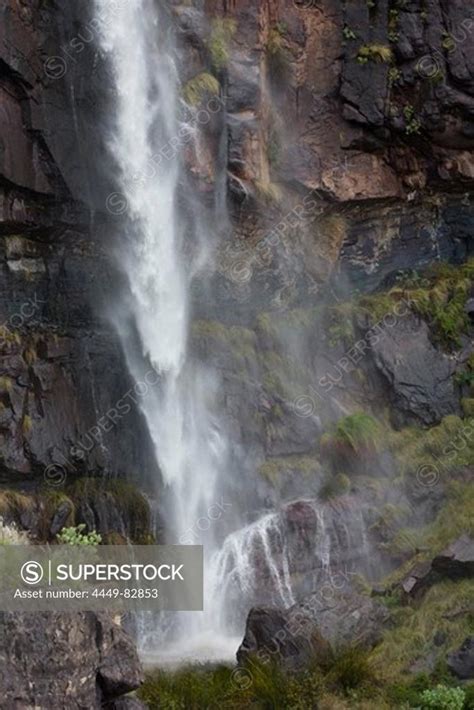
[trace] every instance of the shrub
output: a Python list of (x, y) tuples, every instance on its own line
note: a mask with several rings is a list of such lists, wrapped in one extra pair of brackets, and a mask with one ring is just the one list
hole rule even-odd
[(95, 530), (87, 533), (85, 532), (86, 524), (81, 524), (75, 527), (63, 528), (60, 533), (57, 534), (57, 539), (60, 544), (86, 546), (96, 546), (100, 544), (102, 540), (101, 535), (96, 532)]
[(369, 661), (367, 652), (357, 648), (350, 648), (340, 651), (334, 658), (327, 676), (327, 680), (330, 684), (340, 688), (345, 692), (352, 690), (373, 681), (373, 673)]
[(18, 530), (15, 525), (6, 525), (0, 516), (0, 546), (11, 545), (25, 545), (29, 544), (29, 539), (27, 533), (23, 531)]
[(422, 126), (421, 122), (415, 115), (415, 108), (409, 104), (403, 107), (403, 112), (405, 119), (405, 131), (407, 135), (414, 134), (418, 134), (420, 131)]
[(365, 64), (371, 61), (379, 63), (390, 63), (393, 59), (393, 54), (392, 50), (389, 46), (381, 44), (369, 44), (360, 46), (357, 56), (358, 63)]
[(345, 494), (350, 490), (351, 484), (349, 477), (347, 475), (340, 473), (325, 480), (319, 492), (319, 498), (324, 501), (330, 500), (334, 498)]
[(434, 689), (424, 691), (421, 696), (422, 706), (423, 710), (463, 710), (465, 698), (465, 691), (461, 688), (452, 688), (438, 684)]
[(219, 81), (215, 77), (208, 73), (202, 72), (187, 82), (183, 88), (183, 97), (186, 103), (192, 106), (198, 106), (205, 99), (206, 95), (219, 95), (220, 87)]
[(210, 53), (213, 67), (218, 71), (222, 70), (228, 63), (229, 59), (229, 51), (228, 46), (236, 31), (237, 26), (235, 20), (227, 18), (217, 18), (212, 21), (210, 38), (206, 44)]

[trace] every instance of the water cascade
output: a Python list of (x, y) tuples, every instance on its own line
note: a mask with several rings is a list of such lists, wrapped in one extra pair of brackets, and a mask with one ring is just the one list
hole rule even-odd
[[(185, 645), (188, 657), (232, 656), (241, 637), (245, 615), (251, 603), (262, 601), (288, 607), (295, 602), (291, 571), (293, 546), (288, 538), (288, 521), (284, 510), (267, 514), (235, 531), (235, 518), (226, 524), (229, 535), (217, 540), (215, 525), (202, 532), (200, 540), (188, 540), (188, 533), (219, 499), (231, 466), (225, 419), (217, 406), (218, 375), (193, 357), (188, 346), (190, 326), (190, 293), (193, 281), (210, 256), (214, 236), (186, 177), (179, 137), (187, 136), (185, 143), (200, 137), (188, 114), (184, 121), (173, 37), (165, 15), (152, 0), (128, 0), (100, 23), (100, 48), (112, 73), (114, 121), (109, 130), (109, 149), (118, 167), (119, 193), (114, 196), (114, 204), (123, 205), (123, 244), (118, 256), (130, 289), (119, 305), (115, 319), (122, 340), (131, 375), (137, 381), (146, 381), (150, 371), (158, 381), (141, 403), (155, 450), (165, 489), (160, 490), (169, 542), (199, 542), (205, 545), (206, 565), (205, 612), (197, 614), (179, 614), (145, 623), (141, 641), (145, 650), (168, 646), (170, 658), (182, 659)], [(319, 509), (311, 508), (314, 536), (306, 544), (310, 557), (314, 555), (315, 583), (321, 574), (330, 574), (332, 547), (338, 534), (334, 527), (328, 533), (328, 523)], [(108, 0), (96, 0), (97, 13), (100, 18)], [(223, 200), (219, 194), (214, 209), (221, 212)], [(173, 147), (164, 159), (160, 150), (163, 146)], [(259, 587), (265, 591), (264, 599), (259, 599)]]

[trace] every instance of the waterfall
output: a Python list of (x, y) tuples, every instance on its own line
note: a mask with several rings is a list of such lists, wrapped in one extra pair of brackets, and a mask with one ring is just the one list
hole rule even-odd
[[(219, 541), (210, 511), (222, 500), (225, 484), (237, 467), (231, 460), (224, 417), (218, 406), (218, 375), (193, 357), (188, 344), (191, 314), (190, 297), (193, 281), (208, 258), (213, 237), (182, 163), (182, 138), (200, 140), (189, 114), (184, 121), (172, 32), (168, 31), (167, 18), (154, 0), (125, 0), (103, 19), (108, 0), (96, 0), (101, 49), (112, 75), (114, 120), (109, 130), (109, 150), (116, 164), (118, 189), (109, 206), (119, 206), (122, 219), (117, 222), (117, 231), (123, 232), (118, 258), (129, 288), (116, 309), (114, 321), (120, 334), (131, 375), (138, 382), (148, 381), (146, 375), (151, 369), (158, 382), (140, 402), (154, 446), (162, 480), (157, 488), (160, 510), (165, 512), (168, 543), (204, 543), (205, 563), (205, 612), (145, 617), (140, 640), (145, 653), (166, 647), (169, 658), (177, 660), (232, 657), (236, 650), (250, 605), (257, 603), (290, 607), (296, 600), (293, 577), (298, 578), (305, 564), (315, 586), (330, 575), (332, 565), (338, 556), (338, 531), (333, 513), (328, 517), (319, 504), (302, 502), (311, 531), (293, 520), (285, 508), (231, 532), (236, 519), (225, 520), (225, 528), (231, 533)], [(223, 223), (223, 181), (219, 179), (214, 218), (216, 224)], [(209, 525), (199, 527), (199, 540), (190, 534), (200, 520), (209, 520)]]
[[(185, 177), (178, 145), (183, 135), (191, 136), (194, 127), (180, 120), (181, 102), (171, 34), (167, 31), (166, 20), (152, 0), (127, 0), (100, 22), (100, 45), (113, 74), (115, 119), (110, 129), (109, 150), (117, 165), (120, 192), (112, 197), (120, 203), (126, 223), (126, 239), (118, 259), (129, 283), (129, 301), (120, 305), (115, 321), (121, 335), (130, 371), (136, 381), (143, 381), (143, 372), (151, 367), (158, 374), (159, 382), (141, 403), (154, 446), (165, 489), (166, 524), (170, 543), (179, 543), (217, 500), (217, 481), (227, 468), (227, 443), (215, 404), (218, 383), (214, 374), (192, 359), (188, 350), (189, 314), (189, 292), (194, 275), (205, 260), (206, 239), (191, 196), (185, 189)], [(215, 545), (211, 525), (201, 541), (211, 553)], [(96, 0), (98, 18), (104, 17), (107, 0)], [(204, 622), (196, 614), (191, 617), (197, 633)], [(191, 621), (186, 619), (186, 632), (189, 639)], [(160, 151), (165, 146), (170, 147), (165, 158)]]

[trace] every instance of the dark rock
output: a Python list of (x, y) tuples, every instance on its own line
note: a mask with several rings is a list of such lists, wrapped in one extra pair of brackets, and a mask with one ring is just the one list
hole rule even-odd
[(456, 368), (455, 362), (435, 348), (431, 342), (429, 329), (426, 323), (415, 316), (407, 315), (398, 317), (392, 312), (389, 324), (384, 329), (383, 335), (372, 344), (375, 365), (387, 380), (395, 417), (404, 421), (418, 421), (428, 425), (436, 423), (449, 414), (459, 414), (460, 410), (458, 394), (453, 376)]
[(237, 661), (242, 664), (253, 655), (262, 661), (273, 659), (290, 670), (301, 669), (317, 656), (322, 660), (328, 657), (331, 649), (346, 645), (355, 645), (369, 648), (379, 641), (385, 624), (389, 617), (389, 612), (384, 606), (367, 597), (358, 594), (352, 591), (338, 591), (329, 584), (287, 610), (256, 608), (252, 609), (248, 616), (245, 635), (237, 654)]
[(51, 537), (55, 537), (61, 530), (65, 525), (65, 524), (73, 510), (73, 505), (68, 499), (60, 503), (53, 516), (50, 527), (50, 533)]
[(125, 694), (136, 689), (140, 685), (142, 678), (141, 669), (137, 661), (137, 653), (134, 645), (131, 639), (123, 633), (119, 627), (112, 628), (112, 643), (105, 657), (98, 670), (97, 677), (105, 697), (112, 698)]
[(430, 586), (436, 581), (437, 576), (433, 571), (431, 562), (426, 562), (415, 565), (400, 583), (401, 589), (406, 596), (413, 599), (418, 597), (425, 593)]
[(474, 322), (474, 298), (472, 298), (467, 301), (465, 308), (465, 311), (468, 315), (471, 321)]
[(454, 579), (462, 577), (474, 577), (474, 540), (466, 534), (461, 537), (434, 559), (432, 565), (434, 570), (443, 575)]
[(294, 608), (284, 611), (275, 609), (255, 608), (251, 609), (248, 616), (244, 638), (237, 652), (237, 660), (239, 664), (243, 664), (253, 656), (263, 662), (272, 659), (276, 662), (280, 663), (290, 670), (297, 670), (305, 667), (316, 657), (322, 660), (330, 654), (330, 646), (321, 635), (311, 618)]
[(70, 710), (99, 709), (118, 696), (137, 688), (142, 680), (142, 672), (137, 653), (131, 640), (120, 627), (113, 623), (108, 615), (89, 612), (67, 614), (47, 613), (25, 614), (1, 613), (0, 618), (0, 656), (2, 660), (2, 672), (0, 676), (0, 696), (5, 707), (36, 707), (53, 708), (66, 707)]
[(372, 598), (358, 593), (347, 587), (340, 591), (327, 584), (326, 591), (316, 592), (304, 599), (299, 606), (310, 611), (321, 633), (330, 643), (333, 648), (350, 645), (355, 645), (365, 648), (372, 648), (380, 639), (390, 614), (386, 607)]
[(448, 667), (455, 676), (462, 680), (468, 680), (474, 678), (474, 638), (472, 637), (467, 638), (459, 649), (449, 654), (447, 658), (447, 663)]

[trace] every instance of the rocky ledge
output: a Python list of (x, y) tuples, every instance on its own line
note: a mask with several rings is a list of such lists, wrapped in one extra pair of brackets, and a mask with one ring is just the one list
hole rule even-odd
[(70, 614), (48, 613), (31, 614), (5, 613), (0, 614), (0, 660), (2, 671), (0, 675), (0, 693), (3, 707), (40, 710), (50, 710), (54, 708), (67, 708), (71, 710), (98, 710), (105, 707), (114, 710), (143, 707), (137, 700), (122, 697), (141, 686), (142, 670), (134, 644), (121, 627), (105, 614), (86, 612)]

